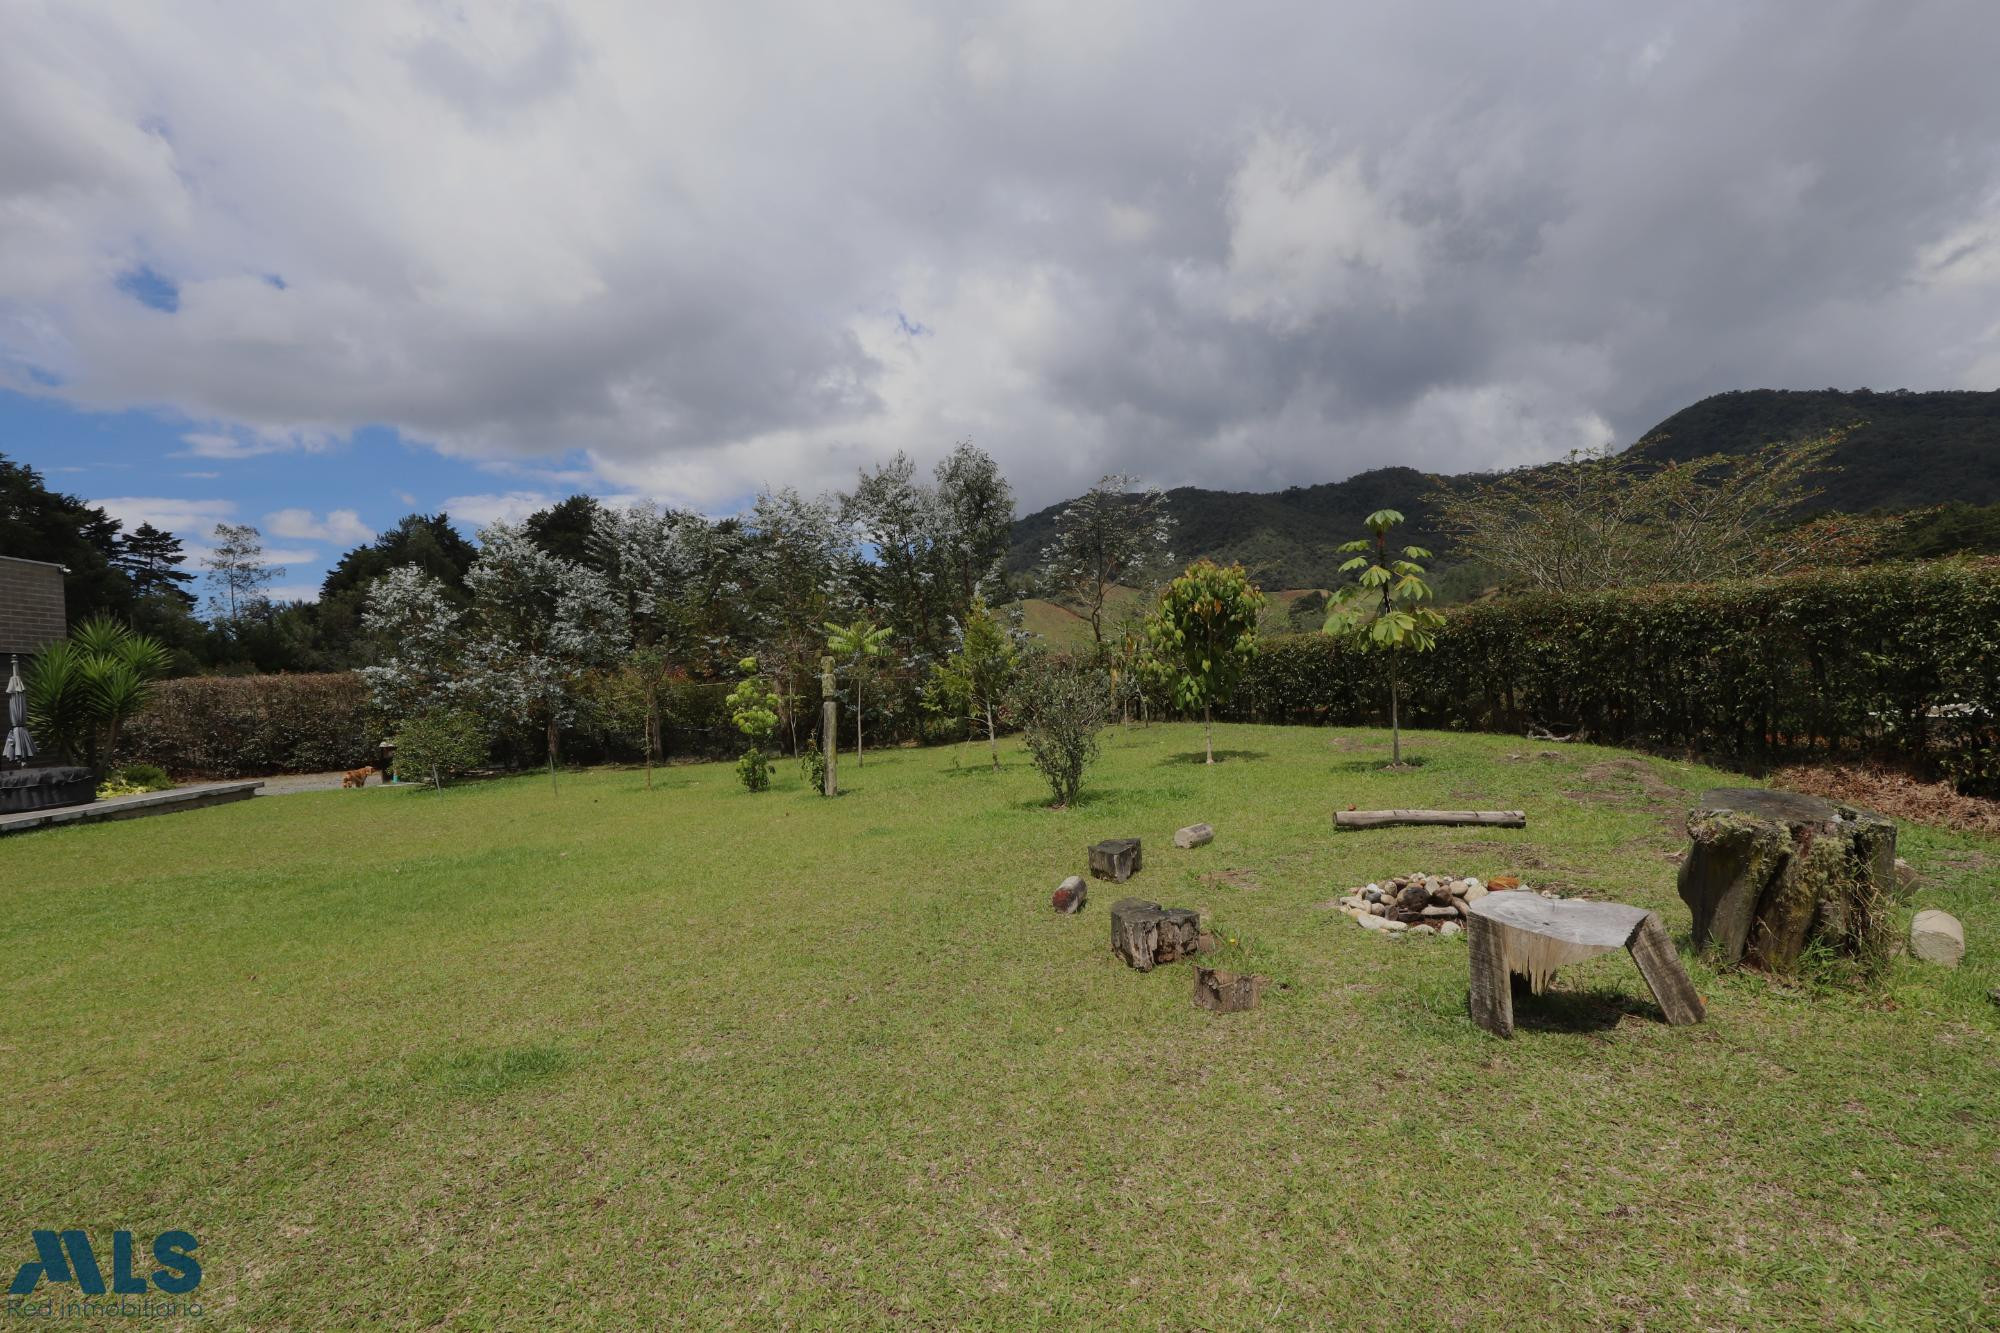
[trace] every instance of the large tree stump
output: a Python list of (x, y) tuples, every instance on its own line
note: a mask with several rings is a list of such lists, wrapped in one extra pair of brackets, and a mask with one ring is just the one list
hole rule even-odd
[(1163, 908), (1158, 904), (1134, 898), (1122, 898), (1113, 904), (1110, 913), (1112, 947), (1131, 967), (1148, 972), (1157, 964), (1170, 963), (1195, 952), (1199, 934), (1199, 913), (1192, 909)]
[(1692, 910), (1694, 943), (1725, 966), (1746, 962), (1776, 973), (1792, 973), (1807, 942), (1822, 943), (1872, 969), (1886, 960), (1893, 940), (1893, 909), (1897, 892), (1895, 824), (1878, 813), (1808, 795), (1763, 789), (1717, 789), (1705, 792), (1686, 825), (1693, 845), (1679, 872), (1679, 894)]
[(1106, 839), (1091, 846), (1088, 853), (1089, 868), (1093, 876), (1123, 883), (1142, 868), (1141, 840), (1137, 838)]

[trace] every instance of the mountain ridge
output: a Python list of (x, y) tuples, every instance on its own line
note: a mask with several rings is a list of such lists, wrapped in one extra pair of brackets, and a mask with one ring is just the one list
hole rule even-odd
[[(1833, 453), (1832, 469), (1814, 479), (1821, 491), (1800, 513), (1904, 511), (1953, 502), (2000, 503), (2000, 391), (1749, 390), (1717, 393), (1680, 409), (1641, 435), (1626, 452), (1661, 461), (1750, 452), (1770, 443), (1798, 441), (1843, 428), (1849, 432)], [(1243, 564), (1266, 587), (1312, 588), (1330, 584), (1342, 559), (1336, 547), (1360, 534), (1365, 514), (1387, 506), (1405, 513), (1408, 539), (1438, 551), (1437, 574), (1448, 585), (1455, 565), (1425, 495), (1472, 483), (1493, 473), (1433, 474), (1406, 467), (1378, 467), (1335, 481), (1268, 492), (1239, 492), (1180, 486), (1165, 493), (1176, 524), (1175, 561), (1204, 557)], [(1053, 533), (1065, 500), (1015, 521), (1008, 565), (1015, 572), (1030, 570)]]

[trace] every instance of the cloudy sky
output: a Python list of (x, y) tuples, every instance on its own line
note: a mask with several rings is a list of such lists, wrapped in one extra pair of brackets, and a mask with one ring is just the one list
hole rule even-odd
[(341, 549), (416, 507), (480, 521), (580, 489), (730, 510), (762, 484), (829, 487), (900, 448), (927, 462), (968, 437), (999, 457), (1029, 508), (1072, 494), (1104, 471), (1249, 490), (1323, 481), (1394, 460), (1442, 470), (1502, 466), (1632, 437), (1688, 400), (1733, 387), (2000, 388), (2000, 7), (1991, 0), (1702, 4), (1456, 0), (1414, 5), (1298, 3), (732, 4), (118, 3), (0, 1), (0, 447), (64, 488), (195, 537), (222, 517), (257, 522), (303, 586)]

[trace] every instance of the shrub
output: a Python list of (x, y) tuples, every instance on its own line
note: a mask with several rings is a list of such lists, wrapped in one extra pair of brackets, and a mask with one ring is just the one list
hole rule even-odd
[(808, 741), (799, 756), (801, 775), (811, 791), (817, 794), (824, 794), (827, 765), (825, 755), (815, 738)]
[(395, 736), (395, 762), (399, 779), (406, 772), (440, 790), (447, 779), (457, 777), (486, 763), (489, 750), (487, 738), (477, 719), (463, 712), (451, 710), (432, 710), (409, 720)]
[[(1418, 725), (1519, 733), (1536, 724), (1612, 744), (1637, 743), (1758, 761), (1788, 755), (1893, 751), (1945, 768), (1970, 786), (1979, 784), (2000, 702), (2000, 562), (1942, 562), (1926, 565), (1894, 565), (1697, 586), (1673, 586), (1574, 596), (1505, 599), (1450, 611), (1432, 652), (1408, 659), (1402, 684), (1408, 719)], [(1352, 647), (1325, 636), (1279, 636), (1265, 640), (1236, 697), (1234, 715), (1250, 721), (1373, 724), (1383, 703), (1380, 679)]]
[(1085, 770), (1098, 754), (1097, 733), (1107, 722), (1109, 706), (1109, 680), (1103, 672), (1083, 660), (1044, 652), (1027, 658), (1014, 687), (1014, 706), (1032, 762), (1049, 782), (1057, 809), (1075, 801)]
[(769, 756), (765, 755), (760, 748), (754, 745), (740, 757), (736, 766), (737, 775), (747, 790), (753, 793), (767, 791), (770, 785), (770, 767)]
[(116, 780), (151, 791), (170, 789), (176, 784), (164, 769), (152, 764), (134, 762), (116, 770), (111, 776)]
[(176, 774), (224, 777), (347, 769), (376, 761), (380, 738), (368, 722), (366, 688), (354, 672), (182, 678), (160, 681), (148, 705), (125, 725), (117, 758), (154, 764)]
[(147, 793), (172, 789), (175, 784), (165, 771), (154, 765), (140, 763), (127, 765), (114, 771), (98, 786), (96, 794), (100, 800), (121, 796)]

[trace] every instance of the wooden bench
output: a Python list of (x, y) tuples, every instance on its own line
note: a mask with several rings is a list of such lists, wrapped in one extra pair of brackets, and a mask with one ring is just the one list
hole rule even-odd
[(1527, 891), (1494, 891), (1465, 908), (1470, 950), (1470, 1007), (1474, 1023), (1500, 1037), (1511, 1037), (1514, 1028), (1511, 977), (1524, 975), (1534, 993), (1540, 994), (1559, 967), (1621, 948), (1628, 949), (1670, 1025), (1701, 1022), (1706, 1009), (1682, 966), (1658, 914), (1637, 907), (1579, 900), (1553, 901)]

